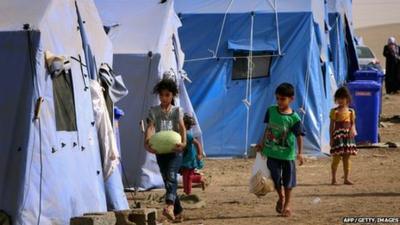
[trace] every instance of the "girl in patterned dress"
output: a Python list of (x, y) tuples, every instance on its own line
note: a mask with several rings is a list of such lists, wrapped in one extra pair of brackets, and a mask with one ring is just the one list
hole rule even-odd
[(332, 175), (332, 185), (337, 184), (336, 178), (336, 174), (340, 161), (343, 160), (344, 178), (344, 184), (348, 185), (352, 185), (353, 183), (349, 178), (351, 166), (350, 155), (356, 155), (358, 150), (357, 149), (354, 137), (357, 135), (355, 123), (356, 114), (354, 109), (350, 108), (349, 106), (351, 102), (351, 95), (349, 91), (346, 87), (340, 87), (336, 92), (334, 96), (335, 101), (338, 106), (332, 109), (330, 113), (330, 144), (331, 148), (330, 153), (333, 158), (332, 159), (331, 169)]

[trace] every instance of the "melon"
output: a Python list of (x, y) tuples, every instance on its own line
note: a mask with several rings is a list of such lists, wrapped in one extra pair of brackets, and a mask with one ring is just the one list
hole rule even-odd
[(149, 143), (153, 149), (158, 153), (156, 154), (165, 154), (173, 152), (177, 144), (181, 143), (181, 135), (174, 131), (161, 131), (156, 133), (150, 138)]

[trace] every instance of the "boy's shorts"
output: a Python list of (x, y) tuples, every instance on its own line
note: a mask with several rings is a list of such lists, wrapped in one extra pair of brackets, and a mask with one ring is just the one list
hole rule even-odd
[(282, 160), (268, 157), (267, 162), (267, 166), (271, 172), (271, 176), (274, 182), (275, 186), (277, 190), (281, 188), (282, 185), (285, 188), (292, 188), (296, 186), (296, 167), (295, 160)]

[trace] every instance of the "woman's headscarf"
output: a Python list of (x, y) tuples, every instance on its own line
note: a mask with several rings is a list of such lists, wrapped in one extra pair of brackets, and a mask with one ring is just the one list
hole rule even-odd
[(390, 37), (388, 40), (388, 45), (392, 44), (396, 44), (396, 40), (395, 37)]

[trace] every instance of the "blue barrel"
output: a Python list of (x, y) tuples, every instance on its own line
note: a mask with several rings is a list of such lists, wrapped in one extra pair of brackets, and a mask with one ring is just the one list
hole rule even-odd
[(379, 120), (380, 100), (380, 93), (381, 85), (374, 81), (361, 80), (348, 83), (348, 87), (352, 95), (353, 99), (352, 105), (356, 112), (356, 126), (358, 134), (356, 137), (356, 141), (358, 144), (373, 143), (378, 143), (379, 130), (378, 129)]

